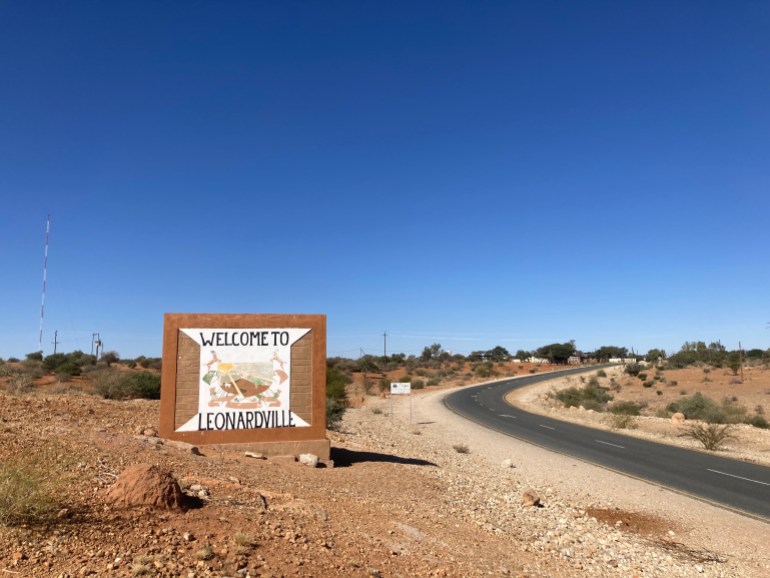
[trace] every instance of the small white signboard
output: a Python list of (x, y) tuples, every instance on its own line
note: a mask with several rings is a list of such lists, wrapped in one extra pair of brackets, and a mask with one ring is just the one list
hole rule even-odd
[(411, 383), (407, 382), (394, 382), (390, 384), (390, 391), (391, 395), (409, 395), (411, 392)]

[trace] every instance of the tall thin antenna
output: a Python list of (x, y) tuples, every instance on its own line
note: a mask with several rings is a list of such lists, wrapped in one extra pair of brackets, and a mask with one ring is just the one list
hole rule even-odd
[(43, 276), (41, 313), (38, 351), (42, 353), (43, 349), (42, 345), (43, 335), (44, 311), (45, 305), (46, 287), (47, 265), (49, 241), (50, 223), (50, 214), (48, 214), (47, 219), (45, 239), (44, 267)]

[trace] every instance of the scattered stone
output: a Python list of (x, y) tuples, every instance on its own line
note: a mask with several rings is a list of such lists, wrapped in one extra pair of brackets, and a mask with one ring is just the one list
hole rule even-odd
[(120, 475), (110, 489), (106, 497), (107, 502), (113, 505), (127, 507), (148, 506), (166, 509), (179, 510), (183, 509), (183, 501), (184, 497), (176, 480), (170, 471), (157, 465), (139, 464), (127, 467)]
[(675, 424), (681, 424), (686, 420), (685, 415), (680, 412), (676, 412), (678, 413), (674, 413), (671, 417), (671, 422)]
[(515, 467), (512, 460), (510, 459), (505, 459), (501, 464), (502, 467), (505, 468), (511, 468)]
[(266, 459), (265, 456), (261, 453), (247, 451), (243, 454), (247, 457), (255, 459)]
[(157, 437), (158, 433), (156, 429), (152, 428), (148, 428), (143, 430), (142, 434), (147, 437)]
[(307, 466), (314, 468), (318, 466), (319, 459), (318, 456), (309, 453), (299, 454), (299, 462)]
[(536, 507), (541, 505), (541, 501), (539, 496), (532, 490), (526, 490), (522, 496), (522, 502), (524, 506), (531, 507)]

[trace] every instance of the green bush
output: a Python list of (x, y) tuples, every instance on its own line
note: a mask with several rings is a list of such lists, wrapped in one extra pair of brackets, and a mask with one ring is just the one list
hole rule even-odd
[(428, 379), (427, 385), (430, 386), (438, 386), (440, 383), (439, 379), (433, 378), (429, 380)]
[(652, 387), (654, 383), (654, 381), (652, 380), (647, 380), (642, 383), (643, 387), (648, 388)]
[(635, 429), (637, 425), (633, 415), (627, 414), (611, 414), (609, 417), (609, 424), (611, 428), (616, 429)]
[[(420, 379), (416, 379), (414, 380), (413, 380), (411, 385), (412, 389), (422, 389), (425, 387), (426, 383), (424, 380)], [(434, 381), (436, 380), (431, 380), (427, 383), (430, 383), (430, 381)]]
[(668, 405), (667, 408), (672, 413), (680, 412), (684, 414), (687, 419), (695, 419), (704, 421), (708, 423), (715, 424), (737, 423), (745, 420), (746, 408), (738, 403), (734, 400), (727, 398), (720, 404), (697, 391), (694, 395), (688, 397), (684, 397), (679, 400)]
[(599, 369), (596, 374), (597, 377), (601, 377), (602, 378), (607, 377), (607, 375), (604, 369)]
[(148, 399), (160, 399), (161, 381), (161, 375), (154, 373), (142, 371), (140, 372), (130, 372), (128, 382), (129, 397), (133, 398)]
[(758, 415), (754, 415), (747, 419), (746, 419), (745, 423), (757, 428), (766, 429), (770, 429), (770, 423), (762, 416)]
[(625, 366), (624, 372), (632, 376), (637, 376), (641, 372), (642, 368), (641, 364), (635, 363), (631, 363)]
[(608, 411), (613, 414), (635, 416), (639, 416), (641, 409), (640, 405), (632, 401), (618, 401), (608, 407)]
[(641, 380), (639, 381), (644, 381), (647, 379), (648, 375), (645, 373), (640, 373), (636, 376)]
[(125, 372), (112, 368), (101, 368), (91, 373), (95, 391), (105, 399), (121, 400), (142, 398), (143, 399), (160, 399), (161, 375), (149, 372)]
[(346, 400), (346, 386), (353, 380), (350, 376), (336, 367), (328, 367), (326, 375), (326, 397), (340, 401)]
[(331, 430), (335, 430), (338, 428), (346, 410), (346, 405), (337, 399), (327, 398), (326, 403), (326, 427)]
[(587, 409), (593, 409), (597, 411), (603, 411), (605, 404), (613, 399), (612, 395), (608, 393), (608, 389), (598, 386), (592, 386), (590, 383), (582, 388), (571, 387), (554, 393), (554, 397), (563, 403), (567, 407), (577, 407), (582, 406)]

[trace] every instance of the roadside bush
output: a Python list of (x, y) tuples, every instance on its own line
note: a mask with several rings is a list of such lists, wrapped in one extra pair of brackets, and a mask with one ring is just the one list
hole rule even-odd
[(746, 419), (745, 423), (754, 427), (765, 429), (770, 429), (770, 424), (763, 416), (759, 415), (754, 415), (747, 419)]
[(437, 386), (441, 383), (440, 382), (438, 379), (434, 378), (429, 380), (428, 379), (427, 385), (430, 386)]
[(585, 409), (592, 409), (596, 411), (604, 411), (604, 404), (613, 399), (612, 395), (608, 393), (607, 387), (593, 386), (590, 383), (582, 388), (571, 387), (559, 391), (551, 395), (568, 407), (578, 407), (582, 405)]
[(633, 415), (627, 414), (616, 414), (614, 413), (609, 415), (609, 424), (611, 428), (616, 429), (635, 429), (637, 425)]
[(666, 408), (669, 412), (674, 413), (680, 412), (689, 420), (701, 420), (710, 423), (724, 423), (725, 419), (724, 413), (720, 409), (717, 403), (712, 399), (703, 395), (697, 391), (693, 396), (684, 396), (680, 400), (670, 403)]
[(637, 376), (641, 372), (642, 368), (641, 364), (635, 363), (631, 363), (625, 366), (624, 372), (632, 376)]
[(128, 385), (129, 398), (152, 399), (160, 399), (161, 379), (159, 374), (144, 371), (129, 374)]
[[(424, 380), (420, 379), (416, 379), (412, 381), (412, 388), (415, 389), (422, 389), (424, 388), (426, 384)], [(430, 381), (436, 381), (431, 379), (428, 383), (432, 382)]]
[(346, 400), (346, 385), (352, 382), (352, 378), (335, 366), (327, 367), (326, 380), (326, 397), (340, 401)]
[(41, 361), (41, 363), (43, 359), (43, 355), (42, 352), (38, 351), (34, 352), (32, 352), (25, 355), (27, 361)]
[(639, 416), (641, 409), (640, 405), (632, 401), (618, 401), (608, 407), (608, 411), (613, 414), (620, 415)]
[(607, 375), (604, 369), (599, 369), (596, 374), (597, 377), (601, 377), (602, 378), (607, 377)]
[(683, 432), (683, 435), (694, 439), (700, 442), (707, 451), (718, 451), (726, 441), (734, 437), (729, 425), (720, 425), (713, 423), (705, 424), (701, 423), (690, 424)]
[(346, 410), (346, 406), (339, 400), (331, 398), (327, 398), (326, 403), (326, 427), (331, 430), (336, 430), (339, 426)]
[(125, 372), (112, 368), (102, 368), (91, 373), (96, 393), (107, 399), (120, 400), (141, 398), (146, 399), (160, 399), (161, 375), (145, 371), (139, 372)]

